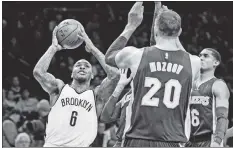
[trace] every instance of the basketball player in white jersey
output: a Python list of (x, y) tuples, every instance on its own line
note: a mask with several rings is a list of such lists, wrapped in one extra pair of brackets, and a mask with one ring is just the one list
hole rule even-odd
[[(199, 71), (201, 66), (199, 57), (189, 54), (183, 50), (179, 42), (179, 36), (181, 33), (181, 17), (175, 12), (170, 10), (162, 11), (155, 20), (154, 27), (154, 32), (156, 45), (144, 48), (128, 47), (118, 49), (119, 45), (127, 42), (132, 34), (141, 23), (143, 18), (143, 9), (142, 2), (136, 2), (129, 14), (129, 16), (134, 16), (134, 18), (128, 19), (128, 23), (122, 33), (109, 48), (105, 56), (106, 63), (112, 66), (120, 68), (130, 68), (133, 75), (133, 101), (130, 102), (131, 110), (132, 114), (127, 114), (129, 117), (129, 129), (126, 135), (126, 141), (124, 146), (129, 147), (147, 147), (152, 146), (163, 147), (178, 146), (180, 142), (184, 143), (188, 140), (190, 132), (186, 131), (187, 127), (184, 125), (186, 120), (186, 115), (188, 112), (188, 101), (191, 91), (193, 81), (199, 77)], [(172, 100), (171, 102), (168, 96), (172, 94), (166, 92), (172, 91), (171, 86), (176, 89)], [(145, 122), (152, 125), (150, 127), (145, 126)], [(182, 66), (178, 67), (177, 68), (177, 64)], [(177, 116), (173, 116), (176, 112)], [(170, 72), (177, 72), (174, 74)], [(183, 128), (178, 127), (183, 126)]]
[(47, 72), (50, 63), (52, 58), (56, 52), (62, 50), (62, 48), (58, 43), (56, 38), (57, 26), (53, 32), (53, 37), (52, 44), (46, 52), (40, 59), (33, 70), (33, 74), (35, 78), (40, 84), (45, 91), (50, 95), (50, 100), (51, 110), (48, 116), (48, 121), (46, 129), (46, 134), (44, 147), (87, 147), (91, 145), (94, 140), (96, 136), (97, 132), (97, 115), (95, 103), (96, 99), (101, 99), (101, 102), (105, 97), (109, 97), (112, 92), (109, 92), (110, 89), (114, 90), (119, 78), (118, 74), (111, 69), (106, 65), (104, 60), (104, 56), (93, 44), (86, 34), (85, 35), (84, 39), (86, 46), (87, 51), (91, 52), (96, 54), (97, 58), (104, 69), (107, 73), (108, 77), (104, 80), (100, 86), (93, 91), (89, 89), (90, 87), (90, 82), (93, 77), (92, 68), (91, 64), (86, 60), (82, 59), (76, 62), (74, 65), (71, 77), (73, 80), (71, 84), (66, 84), (61, 80), (56, 78), (51, 74)]

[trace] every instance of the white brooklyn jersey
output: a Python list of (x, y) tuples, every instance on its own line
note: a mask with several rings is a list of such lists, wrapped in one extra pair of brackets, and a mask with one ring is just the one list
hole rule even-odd
[(97, 134), (97, 117), (95, 103), (95, 99), (94, 94), (92, 90), (88, 90), (84, 92), (79, 94), (72, 88), (67, 84), (63, 88), (55, 104), (52, 108), (49, 114), (48, 118), (47, 129), (46, 127), (45, 147), (50, 145), (53, 147), (59, 146), (60, 147), (88, 147), (94, 140)]

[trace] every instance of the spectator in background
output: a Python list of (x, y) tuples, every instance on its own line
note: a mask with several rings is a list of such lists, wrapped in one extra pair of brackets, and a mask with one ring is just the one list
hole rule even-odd
[(70, 81), (71, 76), (69, 74), (69, 69), (67, 64), (65, 60), (63, 60), (65, 59), (61, 60), (60, 64), (59, 73), (58, 75), (56, 71), (56, 73), (57, 77), (63, 79), (64, 82), (69, 83)]
[(10, 91), (6, 92), (7, 96), (4, 98), (3, 96), (3, 108), (4, 108), (8, 111), (15, 110), (16, 108), (16, 101), (14, 99), (14, 95), (13, 91), (9, 90)]
[(2, 28), (4, 32), (4, 28), (5, 30), (7, 26), (7, 22), (4, 18), (2, 21)]
[(138, 44), (136, 36), (133, 34), (130, 38), (128, 42), (129, 47), (130, 46), (133, 46), (138, 47)]
[(139, 37), (137, 37), (137, 42), (139, 47), (143, 47), (150, 44), (149, 43), (148, 33), (144, 31), (144, 33), (143, 31)]
[(62, 20), (63, 22), (63, 15), (61, 13), (57, 13), (59, 14), (56, 14), (56, 21), (58, 25)]
[(16, 37), (14, 36), (13, 36), (10, 42), (11, 43), (10, 50), (8, 54), (18, 59), (20, 56), (21, 58), (22, 53), (21, 55), (21, 51), (20, 46)]
[(31, 112), (36, 111), (38, 100), (36, 98), (32, 97), (30, 97), (30, 93), (28, 89), (24, 89), (22, 93), (22, 98), (18, 101), (17, 105), (17, 109), (19, 109), (21, 113), (22, 112), (26, 112), (30, 113)]
[(14, 76), (12, 79), (12, 83), (10, 84), (12, 84), (10, 88), (11, 92), (12, 90), (14, 95), (14, 100), (16, 101), (20, 101), (19, 100), (21, 97), (21, 93), (20, 95), (21, 91), (21, 90), (19, 78), (18, 76)]
[(99, 74), (98, 75), (102, 81), (106, 76), (106, 73), (105, 72), (102, 68), (100, 71), (99, 69)]
[(85, 30), (88, 34), (89, 33), (94, 30), (96, 30), (100, 28), (99, 17), (99, 15), (95, 13), (94, 13), (91, 20), (87, 23)]
[(72, 72), (74, 63), (74, 59), (70, 56), (68, 58), (68, 67), (70, 74)]
[(42, 121), (45, 125), (47, 121), (47, 117), (49, 113), (51, 108), (50, 109), (50, 105), (48, 101), (48, 100), (43, 99), (37, 104), (37, 108), (39, 115), (39, 119), (42, 120)]
[(6, 91), (3, 87), (2, 91), (2, 95), (3, 101), (6, 97)]
[(92, 55), (90, 59), (90, 64), (91, 62), (94, 78), (98, 73), (98, 66), (99, 64), (96, 58)]
[(22, 116), (21, 118), (20, 113), (15, 111), (16, 112), (12, 112), (10, 116), (9, 114), (9, 117), (4, 119), (3, 122), (2, 126), (3, 136), (3, 146), (10, 147), (14, 147), (15, 145), (14, 146), (15, 142), (15, 139), (18, 133), (18, 129), (23, 123)]
[(56, 25), (56, 21), (52, 20), (49, 22), (49, 26), (48, 27), (50, 32), (52, 33), (52, 32)]
[(45, 124), (41, 121), (43, 120), (38, 119), (37, 120), (27, 121), (25, 124), (24, 131), (26, 131), (31, 138), (32, 142), (32, 145), (30, 146), (37, 147), (43, 147), (44, 142), (45, 130)]
[(31, 141), (29, 135), (26, 133), (22, 133), (18, 134), (15, 140), (15, 147), (20, 148), (25, 148), (30, 146)]
[(93, 42), (96, 46), (97, 48), (101, 50), (102, 48), (103, 50), (103, 44), (101, 38), (100, 40), (100, 36), (98, 32), (97, 31), (93, 31), (92, 34), (92, 38), (91, 38)]
[(33, 142), (33, 147), (42, 147), (44, 145), (45, 129), (45, 128), (47, 121), (48, 118), (47, 118), (50, 111), (50, 106), (48, 100), (42, 99), (37, 105), (37, 109), (39, 114), (39, 118), (31, 121), (27, 121), (25, 125), (25, 131), (29, 133), (31, 135)]

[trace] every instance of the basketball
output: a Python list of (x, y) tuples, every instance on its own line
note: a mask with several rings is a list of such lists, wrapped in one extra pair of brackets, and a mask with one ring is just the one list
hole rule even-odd
[(67, 19), (63, 21), (58, 25), (58, 29), (56, 35), (58, 42), (61, 46), (67, 49), (74, 49), (80, 46), (83, 42), (83, 40), (78, 37), (77, 34), (80, 32), (81, 28), (84, 29), (81, 23), (76, 20), (72, 19)]

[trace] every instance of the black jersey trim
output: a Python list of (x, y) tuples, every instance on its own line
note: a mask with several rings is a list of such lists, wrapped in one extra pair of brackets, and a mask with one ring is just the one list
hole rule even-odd
[[(80, 95), (81, 94), (87, 92), (85, 91), (90, 91), (90, 89), (84, 91), (79, 93), (80, 92), (78, 92), (68, 84), (67, 84), (70, 88), (74, 90), (76, 93)], [(93, 91), (92, 89), (91, 91)]]

